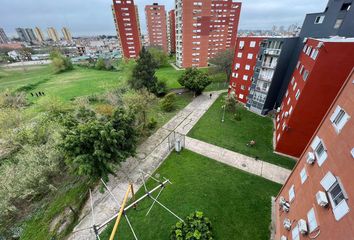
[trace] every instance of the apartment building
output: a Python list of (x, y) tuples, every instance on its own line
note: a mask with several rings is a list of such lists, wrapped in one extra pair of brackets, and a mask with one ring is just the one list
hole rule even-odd
[(153, 5), (146, 5), (145, 7), (145, 11), (147, 26), (148, 35), (149, 39), (150, 46), (153, 46), (161, 48), (164, 52), (168, 52), (167, 26), (167, 24), (165, 6), (163, 5), (158, 5), (158, 3), (153, 3)]
[(343, 84), (348, 74), (354, 66), (354, 38), (345, 38), (336, 37), (324, 39), (307, 39), (295, 69), (293, 73), (292, 78), (277, 114), (276, 121), (276, 151), (297, 157), (300, 156), (324, 115)]
[(271, 38), (266, 38), (261, 41), (258, 55), (247, 54), (247, 58), (251, 60), (256, 57), (256, 62), (249, 92), (247, 99), (246, 106), (249, 110), (258, 114), (265, 115), (274, 108), (275, 102), (278, 96), (279, 90), (283, 82), (283, 78), (288, 66), (287, 64), (292, 55), (292, 51), (298, 40), (298, 37), (269, 37)]
[(350, 38), (354, 37), (354, 21), (353, 0), (329, 0), (327, 5), (323, 12), (320, 12), (307, 14), (301, 29), (299, 36), (299, 41), (294, 49), (292, 58), (288, 63), (289, 66), (287, 72), (284, 76), (284, 80), (279, 92), (275, 107), (279, 107), (287, 90), (289, 84), (292, 78), (292, 75), (298, 61), (298, 59), (304, 46), (304, 39), (309, 37), (318, 38), (328, 38), (334, 36), (338, 36)]
[(175, 16), (176, 18), (176, 62), (177, 66), (182, 68), (193, 67), (204, 67), (208, 66), (208, 60), (220, 51), (235, 47), (241, 7), (241, 3), (230, 0), (176, 0)]
[(173, 54), (174, 53), (176, 52), (176, 30), (175, 23), (176, 25), (175, 18), (175, 10), (170, 10), (168, 14), (168, 43), (169, 53)]
[(9, 39), (6, 34), (3, 28), (0, 28), (0, 44), (7, 44), (9, 41)]
[(66, 40), (68, 42), (72, 42), (73, 38), (72, 40), (72, 35), (70, 31), (67, 27), (63, 27), (62, 29), (62, 33), (65, 41)]
[(34, 33), (37, 41), (40, 42), (40, 43), (45, 41), (44, 35), (42, 31), (39, 27), (35, 27), (34, 29)]
[(138, 57), (140, 51), (142, 46), (141, 41), (141, 34), (139, 22), (138, 10), (136, 5), (134, 5), (134, 0), (113, 0), (112, 9), (113, 16), (115, 24), (119, 44), (123, 54), (124, 58), (134, 58)]
[[(275, 216), (276, 221), (275, 234), (275, 239), (286, 240), (314, 239), (318, 240), (343, 239), (354, 239), (354, 192), (353, 183), (354, 161), (354, 93), (354, 69), (353, 69), (339, 91), (304, 150), (294, 169), (275, 200), (276, 211)], [(320, 51), (318, 56), (324, 53)]]
[(249, 37), (238, 37), (236, 42), (234, 58), (232, 66), (232, 71), (230, 79), (230, 90), (235, 96), (237, 100), (245, 104), (247, 103), (255, 68), (256, 65), (261, 44), (266, 37), (256, 36), (251, 36)]
[(47, 30), (48, 35), (49, 39), (50, 39), (55, 42), (59, 42), (60, 40), (59, 36), (55, 28), (53, 27), (49, 27)]
[(21, 41), (26, 42), (31, 42), (31, 40), (25, 28), (17, 28), (15, 29), (18, 36)]

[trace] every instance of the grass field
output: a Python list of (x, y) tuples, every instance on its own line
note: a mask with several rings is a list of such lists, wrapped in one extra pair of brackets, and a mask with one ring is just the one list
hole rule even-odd
[[(206, 142), (237, 152), (253, 157), (257, 157), (265, 161), (290, 169), (292, 169), (295, 164), (294, 160), (273, 153), (272, 139), (273, 137), (273, 125), (272, 120), (268, 117), (261, 117), (247, 110), (242, 106), (238, 106), (241, 112), (242, 120), (240, 121), (235, 121), (231, 113), (226, 112), (225, 117), (225, 122), (221, 122), (223, 112), (222, 107), (224, 104), (224, 99), (225, 95), (219, 96), (219, 98), (193, 128), (188, 135), (193, 138), (199, 139)], [(245, 145), (252, 140), (256, 140), (256, 146), (250, 147)]]
[(172, 66), (168, 65), (169, 66), (164, 66), (160, 68), (156, 71), (155, 76), (161, 81), (165, 82), (167, 86), (167, 88), (172, 89), (176, 88), (180, 88), (182, 87), (178, 82), (178, 80), (182, 75), (184, 71), (182, 70), (178, 71), (173, 68)]
[[(271, 209), (271, 196), (276, 195), (281, 186), (277, 184), (209, 159), (189, 151), (185, 150), (181, 154), (172, 153), (156, 172), (162, 176), (169, 178), (173, 184), (168, 186), (160, 196), (159, 200), (178, 215), (183, 218), (195, 210), (203, 211), (212, 221), (215, 239), (225, 240), (237, 239), (248, 240), (269, 239), (269, 229)], [(160, 240), (169, 239), (169, 230), (178, 220), (157, 204), (153, 208), (149, 215), (145, 215), (153, 200), (146, 199), (139, 205), (137, 210), (129, 210), (128, 215), (139, 239), (150, 240)], [(134, 239), (124, 218), (119, 226), (118, 235), (115, 239)], [(111, 224), (102, 235), (102, 239), (108, 239), (112, 228)], [(148, 180), (148, 189), (156, 186), (156, 182)], [(139, 189), (138, 195), (143, 194), (143, 190)]]

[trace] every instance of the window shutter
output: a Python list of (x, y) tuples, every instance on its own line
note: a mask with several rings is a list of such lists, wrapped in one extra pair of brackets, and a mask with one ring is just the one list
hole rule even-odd
[(342, 200), (334, 209), (333, 207), (333, 212), (336, 220), (338, 221), (345, 215), (349, 212), (349, 207), (346, 200)]
[(328, 191), (330, 188), (336, 181), (336, 177), (329, 171), (321, 181), (320, 183), (325, 190)]
[(288, 195), (289, 193), (289, 202), (291, 202), (295, 197), (295, 191), (294, 186), (293, 184), (289, 190)]
[(321, 140), (320, 139), (318, 136), (316, 136), (313, 141), (311, 145), (311, 147), (314, 151), (316, 147), (317, 147)]
[(337, 127), (340, 131), (341, 130), (349, 119), (350, 117), (346, 112), (345, 114), (340, 122)]
[(333, 123), (336, 117), (339, 113), (341, 109), (339, 106), (337, 106), (333, 114), (331, 115), (330, 120), (332, 123)]

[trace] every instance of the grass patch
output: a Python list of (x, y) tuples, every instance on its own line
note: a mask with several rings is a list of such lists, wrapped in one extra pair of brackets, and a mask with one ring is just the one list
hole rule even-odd
[(178, 83), (178, 79), (181, 77), (184, 72), (184, 70), (176, 70), (170, 65), (166, 66), (163, 66), (156, 70), (155, 76), (159, 79), (158, 80), (165, 82), (168, 89), (182, 88), (182, 86)]
[[(222, 107), (224, 103), (225, 94), (220, 96), (188, 134), (191, 137), (243, 154), (253, 157), (257, 157), (265, 161), (290, 169), (295, 165), (295, 161), (289, 158), (278, 155), (273, 152), (272, 137), (273, 139), (273, 126), (272, 119), (268, 117), (261, 117), (249, 111), (242, 106), (239, 106), (241, 114), (241, 121), (236, 121), (231, 113), (226, 112), (225, 117), (225, 122), (221, 122), (223, 112)], [(256, 140), (256, 146), (252, 147), (248, 147), (246, 144), (252, 140)]]
[[(195, 210), (203, 211), (212, 221), (215, 239), (235, 239), (235, 235), (239, 239), (248, 239), (252, 240), (263, 239), (269, 239), (269, 230), (271, 206), (271, 196), (276, 194), (280, 189), (280, 185), (223, 164), (189, 151), (185, 150), (179, 154), (172, 153), (157, 171), (162, 176), (169, 178), (173, 184), (166, 187), (158, 199), (178, 215), (183, 218)], [(156, 204), (148, 216), (145, 215), (153, 200), (146, 199), (139, 205), (137, 210), (129, 210), (128, 215), (139, 239), (152, 240), (160, 240), (169, 239), (169, 233), (171, 226), (177, 222), (176, 218)], [(134, 239), (124, 218), (119, 227), (118, 236), (114, 239)], [(102, 239), (108, 239), (113, 227), (111, 223), (101, 235)], [(157, 183), (149, 180), (147, 184), (150, 190)], [(137, 196), (143, 195), (143, 189), (139, 189)]]

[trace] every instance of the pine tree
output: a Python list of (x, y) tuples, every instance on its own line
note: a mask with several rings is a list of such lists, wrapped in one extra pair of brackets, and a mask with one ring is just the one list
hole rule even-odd
[(133, 70), (132, 78), (129, 80), (129, 84), (132, 88), (137, 90), (145, 88), (149, 91), (156, 94), (157, 79), (155, 76), (155, 70), (157, 66), (151, 54), (143, 47), (140, 53), (139, 54), (139, 59), (137, 60), (137, 64)]

